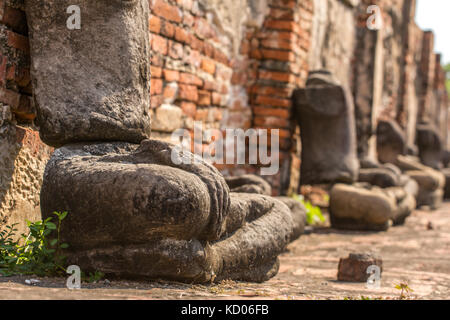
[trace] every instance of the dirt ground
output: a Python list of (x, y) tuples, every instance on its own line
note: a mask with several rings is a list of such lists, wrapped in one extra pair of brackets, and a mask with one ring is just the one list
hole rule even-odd
[[(284, 300), (299, 299), (303, 300), (318, 299), (399, 299), (400, 291), (394, 287), (397, 283), (406, 283), (413, 290), (407, 299), (450, 299), (450, 202), (446, 202), (438, 211), (415, 211), (404, 226), (391, 228), (386, 232), (375, 233), (365, 232), (344, 232), (326, 228), (316, 230), (311, 234), (303, 236), (289, 246), (288, 251), (280, 257), (281, 265), (279, 274), (268, 282), (260, 284), (227, 281), (217, 285), (192, 285), (164, 282), (101, 281), (94, 284), (82, 284), (82, 290), (70, 290), (65, 288), (65, 279), (57, 279), (26, 277), (0, 278), (0, 299), (183, 299), (271, 299)], [(379, 253), (383, 260), (383, 268), (381, 289), (367, 289), (365, 283), (346, 283), (336, 281), (339, 257), (345, 257), (351, 252), (369, 252)], [(24, 281), (31, 278), (40, 280), (38, 284), (28, 285)]]

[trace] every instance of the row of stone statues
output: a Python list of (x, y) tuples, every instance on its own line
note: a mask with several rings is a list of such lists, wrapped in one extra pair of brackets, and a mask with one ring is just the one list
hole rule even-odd
[[(225, 179), (213, 166), (201, 159), (188, 163), (175, 164), (171, 158), (174, 146), (163, 142), (150, 139), (150, 55), (148, 39), (148, 0), (78, 0), (84, 16), (81, 30), (69, 30), (66, 25), (66, 8), (73, 3), (68, 0), (25, 0), (30, 35), (34, 97), (41, 139), (56, 149), (46, 168), (41, 193), (41, 210), (44, 218), (50, 217), (54, 211), (69, 211), (61, 230), (62, 241), (70, 243), (69, 262), (79, 265), (85, 271), (97, 270), (118, 276), (160, 278), (191, 282), (204, 282), (228, 279), (263, 281), (275, 275), (279, 267), (278, 257), (289, 243), (302, 235), (305, 223), (305, 209), (300, 203), (288, 198), (272, 198), (269, 184), (257, 177), (247, 176)], [(381, 162), (359, 161), (357, 157), (353, 100), (348, 91), (337, 83), (327, 71), (311, 72), (306, 87), (295, 92), (294, 100), (302, 134), (302, 155), (301, 178), (303, 184), (328, 184), (332, 185), (330, 210), (333, 227), (349, 229), (385, 230), (391, 223), (402, 224), (417, 204), (436, 207), (442, 199), (443, 176), (437, 171), (403, 155), (389, 137), (395, 129), (381, 123), (379, 137)], [(434, 167), (433, 150), (423, 149), (420, 154), (423, 162)], [(433, 140), (427, 133), (419, 133), (419, 140)], [(389, 150), (383, 151), (383, 140)]]
[(377, 143), (378, 159), (358, 159), (356, 149), (356, 132), (353, 101), (350, 92), (336, 82), (328, 71), (311, 71), (305, 88), (297, 90), (294, 97), (295, 111), (301, 131), (302, 150), (301, 167), (301, 185), (327, 185), (330, 189), (330, 215), (332, 226), (336, 228), (356, 230), (385, 230), (391, 225), (402, 224), (414, 209), (419, 206), (428, 206), (433, 209), (439, 207), (442, 201), (445, 182), (444, 174), (440, 173), (441, 145), (439, 137), (429, 126), (419, 125), (417, 129), (417, 141), (420, 159), (409, 155), (401, 128), (393, 121), (380, 121), (377, 130)]

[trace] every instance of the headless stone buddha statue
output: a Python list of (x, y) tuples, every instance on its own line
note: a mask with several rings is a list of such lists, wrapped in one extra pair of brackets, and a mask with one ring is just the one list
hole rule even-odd
[(356, 135), (353, 100), (348, 90), (346, 90), (336, 82), (331, 73), (325, 70), (311, 71), (305, 88), (296, 90), (294, 94), (294, 100), (296, 104), (295, 112), (301, 131), (302, 150), (306, 150), (301, 157), (301, 185), (341, 182), (351, 183), (357, 180), (359, 166), (356, 151)]
[(438, 132), (431, 125), (427, 124), (421, 124), (417, 126), (417, 131), (416, 140), (418, 147), (419, 155), (420, 159), (423, 164), (432, 168), (436, 170), (441, 170), (443, 167), (443, 159), (444, 153), (442, 140)]
[(224, 279), (263, 281), (275, 275), (279, 267), (278, 256), (298, 234), (300, 219), (296, 219), (286, 205), (267, 195), (230, 192), (224, 177), (211, 165), (201, 159), (187, 163), (176, 164), (172, 159), (174, 145), (150, 139), (150, 58), (148, 25), (149, 9), (147, 0), (80, 0), (76, 2), (81, 10), (81, 30), (69, 30), (66, 23), (68, 7), (73, 3), (69, 0), (25, 0), (30, 33), (34, 98), (38, 114), (37, 118), (42, 140), (48, 144), (57, 147), (46, 168), (41, 193), (41, 210), (44, 218), (50, 217), (54, 211), (69, 211), (61, 229), (61, 239), (70, 245), (68, 256), (69, 262), (80, 266), (83, 271), (99, 270), (107, 274), (125, 277), (159, 278), (189, 282), (206, 282)]
[(445, 182), (445, 176), (435, 168), (440, 168), (441, 158), (441, 145), (440, 140), (436, 132), (428, 126), (418, 125), (416, 141), (418, 145), (420, 158), (410, 155), (406, 155), (407, 151), (406, 140), (400, 127), (395, 121), (391, 120), (379, 122), (377, 130), (377, 141), (378, 157), (381, 163), (394, 165), (400, 169), (405, 175), (417, 183), (418, 187), (418, 191), (416, 197), (417, 207), (426, 206), (435, 209), (441, 205), (443, 198)]
[(300, 185), (324, 185), (330, 190), (330, 218), (332, 226), (339, 229), (362, 230), (386, 230), (390, 224), (402, 224), (416, 205), (414, 195), (406, 190), (402, 175), (393, 168), (385, 167), (378, 163), (360, 162), (357, 157), (356, 134), (353, 99), (348, 89), (338, 83), (327, 70), (311, 71), (305, 88), (296, 90), (294, 97), (295, 112), (301, 131), (302, 153)]

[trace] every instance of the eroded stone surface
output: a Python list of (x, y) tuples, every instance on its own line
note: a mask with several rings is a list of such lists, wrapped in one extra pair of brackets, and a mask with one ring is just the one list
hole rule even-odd
[(148, 1), (144, 0), (125, 1), (121, 0), (82, 0), (77, 2), (82, 14), (81, 30), (70, 30), (67, 26), (67, 8), (75, 3), (69, 0), (26, 0), (26, 9), (30, 38), (32, 61), (31, 70), (35, 103), (41, 138), (46, 143), (53, 146), (82, 141), (124, 141), (137, 143), (150, 136), (150, 56), (148, 36)]
[(293, 233), (291, 239), (294, 240), (298, 239), (303, 233), (305, 229), (306, 223), (306, 209), (304, 205), (300, 202), (291, 198), (279, 196), (280, 197), (276, 197), (277, 200), (283, 202), (291, 211), (294, 222), (295, 228)]
[[(233, 192), (257, 194), (268, 195), (272, 195), (271, 186), (262, 178), (255, 175), (248, 174), (239, 176), (225, 178), (229, 187)], [(274, 198), (282, 202), (290, 209), (294, 224), (295, 227), (291, 236), (291, 241), (298, 239), (303, 234), (306, 223), (306, 208), (302, 203), (289, 197), (281, 196), (280, 196)]]
[(52, 152), (51, 148), (42, 143), (36, 131), (18, 126), (13, 122), (8, 107), (5, 107), (0, 104), (0, 231), (4, 226), (16, 224), (17, 231), (16, 235), (18, 239), (21, 234), (27, 232), (27, 227), (26, 220), (33, 221), (41, 220), (40, 203), (39, 195), (45, 166)]
[(254, 175), (240, 175), (242, 176), (227, 177), (225, 178), (228, 185), (233, 192), (254, 193), (258, 194), (271, 195), (272, 193), (271, 187), (269, 183), (262, 178), (258, 176)]
[(393, 213), (392, 219), (393, 225), (399, 225), (404, 223), (406, 218), (409, 216), (416, 207), (416, 198), (418, 195), (419, 187), (416, 181), (407, 175), (403, 174), (398, 167), (390, 163), (382, 164), (374, 163), (370, 165), (363, 163), (362, 165), (371, 167), (366, 169), (361, 169), (359, 175), (359, 182), (369, 183), (374, 186), (380, 187), (385, 194), (394, 199), (396, 206)]
[(450, 169), (446, 168), (447, 169), (443, 169), (442, 172), (445, 176), (446, 182), (444, 192), (444, 197), (445, 199), (449, 199), (450, 197)]
[[(62, 239), (71, 245), (70, 260), (88, 270), (103, 270), (107, 273), (127, 277), (160, 278), (192, 282), (218, 281), (227, 278), (254, 281), (264, 281), (275, 275), (278, 269), (277, 257), (285, 248), (288, 243), (297, 237), (304, 224), (303, 220), (295, 217), (286, 205), (269, 196), (245, 193), (231, 193), (224, 179), (214, 167), (198, 158), (190, 163), (176, 165), (171, 158), (174, 146), (160, 141), (144, 140), (140, 146), (126, 143), (74, 144), (56, 150), (46, 169), (41, 196), (41, 204), (44, 218), (50, 216), (54, 210), (70, 212), (61, 230)], [(187, 152), (183, 156), (193, 159), (194, 155)]]
[[(312, 23), (312, 40), (311, 47), (309, 51), (309, 66), (311, 70), (315, 70), (323, 68), (332, 71), (343, 85), (350, 87), (350, 76), (353, 72), (352, 68), (351, 58), (355, 49), (356, 30), (352, 27), (355, 22), (355, 10), (342, 1), (324, 0), (314, 0), (314, 13)], [(343, 33), (347, 36), (342, 37)]]
[(382, 188), (397, 186), (399, 185), (399, 176), (393, 172), (387, 169), (379, 168), (374, 168), (370, 169), (361, 169), (359, 172), (358, 182), (366, 182), (378, 186)]

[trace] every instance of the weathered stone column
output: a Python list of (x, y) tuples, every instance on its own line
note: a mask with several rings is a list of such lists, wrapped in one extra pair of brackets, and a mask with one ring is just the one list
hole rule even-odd
[(148, 20), (149, 12), (148, 1), (136, 0), (80, 0), (76, 3), (80, 9), (81, 29), (70, 30), (66, 24), (71, 15), (66, 11), (74, 2), (70, 0), (26, 0), (26, 10), (29, 27), (31, 49), (34, 98), (38, 115), (37, 119), (42, 140), (49, 145), (58, 146), (77, 141), (125, 141), (137, 143), (150, 136), (149, 96), (150, 92), (150, 62)]
[[(379, 30), (372, 30), (368, 29), (365, 23), (360, 23), (357, 29), (355, 51), (355, 56), (352, 84), (352, 93), (354, 98), (357, 139), (357, 151), (359, 159), (372, 161), (376, 160), (376, 134), (375, 130), (379, 114), (379, 110), (382, 103), (383, 77), (383, 58), (383, 27)], [(361, 3), (358, 7), (359, 14), (366, 15), (367, 7), (367, 3)]]

